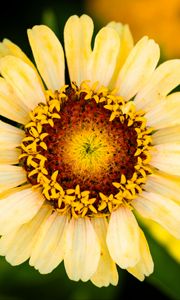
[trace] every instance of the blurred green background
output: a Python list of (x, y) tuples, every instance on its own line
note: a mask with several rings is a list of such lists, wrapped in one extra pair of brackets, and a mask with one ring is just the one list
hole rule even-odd
[[(115, 0), (108, 1), (104, 0), (71, 1), (69, 0), (63, 1), (53, 0), (25, 1), (21, 3), (17, 0), (12, 2), (4, 1), (4, 8), (1, 7), (0, 28), (0, 39), (8, 38), (17, 44), (32, 58), (25, 29), (30, 28), (34, 25), (43, 23), (48, 25), (54, 30), (63, 44), (63, 31), (64, 25), (68, 17), (73, 14), (78, 14), (87, 13), (94, 19), (95, 25), (95, 33), (102, 26), (112, 19), (125, 23), (129, 23), (136, 40), (146, 34), (152, 37), (160, 44), (162, 51), (162, 56), (161, 61), (170, 58), (175, 58), (180, 57), (180, 41), (179, 37), (180, 27), (180, 2), (176, 0), (168, 1), (168, 5), (163, 5), (164, 1), (134, 0), (121, 1)], [(148, 240), (155, 265), (155, 270), (153, 274), (143, 282), (140, 282), (127, 272), (119, 269), (119, 283), (117, 287), (111, 287), (98, 289), (90, 283), (73, 282), (68, 279), (62, 264), (50, 274), (46, 275), (41, 275), (26, 263), (17, 267), (12, 267), (6, 262), (4, 258), (0, 257), (0, 300), (26, 300), (47, 299), (58, 300), (62, 299), (71, 300), (113, 300), (117, 299), (128, 300), (132, 298), (146, 299), (151, 297), (160, 300), (172, 299), (176, 300), (180, 300), (180, 278), (179, 255), (175, 257), (169, 254), (168, 247), (163, 247), (161, 238), (155, 240), (150, 232), (144, 224), (142, 224)], [(173, 244), (176, 252), (180, 251), (180, 245)]]

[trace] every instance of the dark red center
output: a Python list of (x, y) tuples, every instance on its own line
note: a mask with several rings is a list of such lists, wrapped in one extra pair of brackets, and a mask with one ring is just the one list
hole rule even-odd
[[(44, 140), (47, 146), (47, 150), (41, 150), (41, 152), (47, 159), (45, 166), (48, 172), (48, 177), (50, 178), (54, 171), (59, 170), (57, 180), (64, 190), (75, 188), (78, 183), (82, 192), (84, 190), (89, 190), (92, 197), (98, 197), (100, 191), (101, 192), (108, 195), (117, 193), (117, 189), (112, 185), (112, 182), (119, 182), (122, 174), (124, 174), (128, 180), (132, 177), (137, 160), (137, 158), (134, 154), (137, 148), (137, 134), (135, 130), (135, 124), (127, 127), (128, 119), (121, 123), (118, 117), (112, 121), (108, 121), (112, 112), (104, 108), (104, 103), (96, 103), (94, 99), (84, 100), (85, 94), (82, 93), (79, 98), (72, 88), (68, 88), (67, 92), (68, 98), (62, 105), (60, 112), (61, 119), (54, 119), (54, 127), (52, 127), (48, 124), (44, 126), (44, 131), (49, 134)], [(76, 172), (70, 160), (67, 160), (67, 149), (66, 144), (69, 137), (76, 133), (86, 129), (99, 132), (106, 135), (113, 146), (113, 153), (112, 160), (108, 162), (108, 166), (103, 167), (96, 173), (90, 173), (89, 170), (85, 170), (83, 174)]]

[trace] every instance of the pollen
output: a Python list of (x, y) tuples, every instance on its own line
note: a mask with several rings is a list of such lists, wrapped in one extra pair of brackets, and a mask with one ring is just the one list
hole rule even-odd
[(91, 85), (87, 81), (82, 83), (79, 88), (75, 83), (64, 86), (60, 91), (46, 91), (46, 104), (40, 103), (30, 114), (30, 121), (25, 126), (25, 137), (20, 144), (21, 152), (19, 159), (20, 163), (27, 172), (27, 179), (35, 189), (39, 186), (46, 200), (61, 214), (68, 214), (75, 218), (88, 216), (95, 217), (103, 215), (107, 216), (121, 205), (131, 206), (131, 201), (142, 192), (147, 176), (151, 171), (149, 164), (151, 158), (150, 153), (152, 141), (151, 136), (154, 128), (147, 127), (143, 111), (136, 111), (133, 101), (126, 103), (122, 97), (116, 95), (116, 91), (110, 91), (104, 87), (99, 87), (98, 83)]

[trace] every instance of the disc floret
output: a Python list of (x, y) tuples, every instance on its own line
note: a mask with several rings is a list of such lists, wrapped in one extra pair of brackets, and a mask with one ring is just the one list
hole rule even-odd
[[(151, 172), (149, 165), (151, 158), (150, 153), (152, 141), (151, 134), (153, 129), (147, 127), (144, 111), (136, 111), (133, 101), (125, 102), (121, 96), (117, 96), (115, 91), (110, 91), (104, 87), (98, 87), (98, 82), (91, 86), (87, 82), (83, 82), (79, 87), (74, 83), (69, 86), (65, 86), (59, 91), (54, 92), (46, 91), (47, 104), (40, 103), (30, 114), (30, 120), (25, 127), (26, 135), (20, 146), (22, 153), (19, 158), (21, 164), (26, 171), (28, 180), (35, 188), (39, 187), (47, 201), (61, 214), (67, 213), (76, 218), (88, 216), (94, 217), (109, 214), (121, 205), (126, 205), (130, 206), (131, 202), (142, 190), (147, 177)], [(108, 194), (103, 186), (104, 174), (107, 170), (106, 177), (112, 178)], [(83, 182), (88, 182), (87, 189), (83, 187)], [(68, 174), (67, 165), (72, 169)], [(102, 180), (102, 190), (99, 188)], [(80, 184), (76, 181), (80, 177)], [(110, 133), (108, 128), (113, 128)]]

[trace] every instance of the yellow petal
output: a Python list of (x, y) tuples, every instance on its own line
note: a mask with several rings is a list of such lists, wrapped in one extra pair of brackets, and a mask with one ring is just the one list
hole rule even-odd
[(148, 176), (148, 179), (144, 187), (146, 191), (150, 192), (157, 193), (164, 196), (169, 198), (178, 203), (180, 203), (180, 177), (178, 176), (169, 175), (169, 174), (163, 172), (157, 171), (155, 173)]
[(151, 126), (155, 128), (156, 129), (164, 128), (176, 125), (180, 125), (180, 92), (176, 92), (171, 94), (164, 99), (149, 111), (147, 113), (145, 116), (147, 120), (149, 126)]
[(18, 166), (4, 165), (0, 165), (0, 192), (2, 192), (9, 189), (10, 188), (12, 188), (24, 183), (27, 181), (26, 173), (22, 168)]
[(52, 90), (59, 90), (64, 84), (64, 73), (65, 69), (64, 62), (64, 54), (63, 49), (59, 41), (55, 35), (51, 30), (51, 29), (44, 25), (36, 26), (28, 30), (28, 34), (29, 40), (35, 60), (36, 64), (41, 75), (48, 88)]
[(14, 266), (14, 265), (18, 265), (22, 263), (27, 260), (30, 256), (31, 252), (33, 248), (34, 242), (38, 233), (40, 226), (44, 220), (44, 219), (48, 217), (50, 211), (49, 206), (42, 206), (32, 220), (20, 226), (19, 228), (12, 231), (2, 236), (0, 240), (0, 255), (5, 255), (8, 262)]
[(72, 218), (69, 223), (66, 234), (65, 243), (65, 248), (64, 261), (65, 267), (67, 274), (71, 280), (77, 281), (81, 279), (82, 281), (86, 281), (90, 279), (97, 269), (100, 256), (100, 247), (98, 239), (93, 227), (89, 219), (85, 218), (80, 218), (76, 219)]
[(29, 118), (28, 115), (29, 111), (28, 107), (16, 94), (13, 90), (11, 86), (8, 84), (4, 78), (0, 77), (0, 109), (1, 115), (12, 120), (22, 124), (26, 124)]
[(155, 150), (153, 151), (151, 151), (152, 157), (150, 163), (153, 166), (157, 168), (162, 171), (166, 172), (170, 174), (180, 176), (180, 144), (178, 143), (168, 143), (164, 144), (156, 145)]
[(172, 60), (170, 60), (163, 63), (156, 69), (146, 85), (137, 95), (134, 100), (136, 105), (138, 109), (142, 109), (146, 111), (148, 111), (154, 107), (160, 102), (164, 99), (165, 96), (171, 92), (174, 88), (180, 84), (180, 60), (176, 59)]
[(153, 144), (157, 145), (160, 144), (173, 143), (175, 142), (180, 143), (180, 125), (176, 125), (178, 126), (174, 126), (166, 128), (165, 128), (158, 130), (154, 133), (152, 137), (153, 139)]
[(132, 267), (137, 264), (140, 258), (139, 241), (139, 227), (135, 218), (132, 212), (128, 208), (124, 207), (120, 207), (120, 208), (113, 212), (112, 212), (109, 223), (107, 234), (107, 243), (110, 254), (112, 258), (121, 268), (125, 268)]
[(4, 122), (0, 121), (0, 148), (1, 150), (6, 149), (12, 149), (20, 145), (21, 142), (25, 135), (23, 130), (20, 129), (10, 125)]
[(154, 270), (154, 266), (152, 258), (150, 252), (148, 244), (144, 235), (143, 231), (140, 228), (140, 249), (141, 257), (139, 262), (134, 267), (126, 269), (129, 271), (127, 272), (129, 272), (141, 281), (143, 281), (145, 277), (145, 276), (149, 276), (153, 271)]
[(89, 61), (88, 66), (88, 79), (89, 79), (93, 82), (99, 81), (100, 85), (108, 86), (115, 70), (117, 61), (118, 53), (119, 53), (120, 41), (118, 34), (113, 28), (107, 27), (103, 27), (98, 33), (95, 39), (94, 48)]
[(20, 149), (0, 149), (0, 164), (17, 164), (19, 162), (18, 158), (21, 153)]
[(64, 38), (66, 55), (69, 73), (71, 81), (75, 81), (79, 85), (83, 80), (87, 80), (87, 69), (87, 65), (91, 52), (91, 40), (93, 32), (93, 22), (91, 18), (86, 15), (82, 15), (79, 19), (79, 17), (75, 15), (70, 17), (66, 23), (64, 30)]
[(176, 261), (180, 263), (180, 240), (178, 240), (176, 239), (157, 223), (147, 219), (143, 219), (141, 220), (153, 237), (154, 238), (163, 246)]
[(47, 219), (43, 222), (36, 238), (36, 241), (32, 250), (31, 257), (29, 263), (30, 265), (35, 267), (41, 274), (46, 274), (51, 272), (55, 268), (59, 265), (63, 258), (64, 252), (64, 240), (65, 230), (67, 226), (67, 217), (58, 215), (55, 211), (53, 214), (49, 215)]
[(13, 194), (8, 196), (0, 201), (0, 234), (2, 235), (7, 233), (17, 228), (21, 225), (31, 220), (38, 211), (42, 205), (44, 201), (44, 197), (42, 195), (39, 191), (35, 191), (30, 188), (29, 188), (22, 190), (18, 191)]
[(151, 192), (143, 192), (141, 197), (132, 201), (132, 204), (134, 207), (143, 217), (151, 219), (155, 221), (165, 228), (168, 231), (174, 236), (177, 238), (180, 238), (180, 206), (170, 199), (167, 198), (159, 194), (158, 194)]
[(118, 274), (115, 263), (113, 261), (110, 256), (106, 243), (106, 239), (107, 229), (108, 225), (106, 219), (102, 217), (103, 218), (93, 218), (92, 221), (95, 231), (99, 239), (100, 244), (101, 248), (101, 254), (97, 270), (91, 278), (91, 280), (95, 285), (99, 287), (108, 286), (109, 284), (116, 285), (117, 285), (118, 281)]
[(31, 110), (40, 103), (43, 102), (45, 103), (45, 96), (40, 83), (40, 79), (34, 69), (20, 59), (16, 57), (10, 56), (6, 56), (0, 60), (0, 70), (2, 74), (2, 75), (12, 87), (18, 96), (25, 105)]
[(11, 55), (19, 58), (29, 65), (34, 68), (34, 66), (33, 64), (22, 50), (15, 44), (11, 41), (7, 39), (4, 39), (2, 43), (0, 43), (0, 57), (5, 57), (3, 56)]
[(159, 46), (152, 40), (148, 39), (147, 37), (143, 37), (135, 46), (130, 53), (127, 59), (118, 76), (115, 86), (117, 89), (119, 94), (127, 100), (131, 99), (148, 81), (154, 70), (158, 62), (160, 54)]
[(116, 67), (114, 72), (113, 77), (111, 80), (110, 86), (113, 88), (118, 75), (120, 70), (129, 54), (132, 49), (134, 44), (132, 35), (131, 33), (128, 25), (124, 25), (113, 21), (113, 22), (108, 23), (107, 26), (113, 28), (118, 33), (120, 40), (120, 44), (119, 53), (117, 59)]

